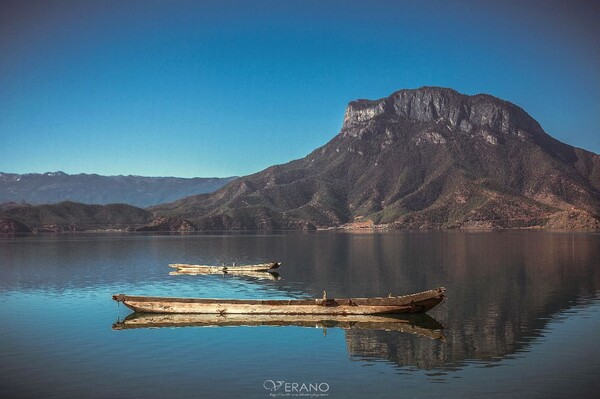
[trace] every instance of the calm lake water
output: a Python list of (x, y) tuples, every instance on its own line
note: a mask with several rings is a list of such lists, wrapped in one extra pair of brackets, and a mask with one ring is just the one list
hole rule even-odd
[[(505, 231), (501, 232), (446, 232), (218, 234), (171, 235), (97, 234), (10, 237), (0, 238), (0, 398), (252, 398), (291, 397), (371, 398), (486, 397), (594, 397), (599, 390), (600, 360), (600, 234)], [(430, 317), (412, 320), (411, 332), (296, 325), (266, 326), (163, 327), (115, 330), (112, 325), (132, 312), (110, 299), (114, 293), (149, 295), (228, 298), (288, 298), (321, 296), (325, 288), (329, 297), (376, 296), (414, 292), (445, 285), (449, 299), (429, 313)], [(237, 264), (281, 260), (280, 281), (230, 276), (170, 276), (168, 263)]]

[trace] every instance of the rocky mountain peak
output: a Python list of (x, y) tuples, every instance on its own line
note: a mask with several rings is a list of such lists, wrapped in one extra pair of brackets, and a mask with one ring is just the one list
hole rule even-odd
[[(260, 172), (236, 179), (211, 194), (196, 195), (136, 212), (128, 209), (114, 213), (108, 225), (141, 219), (145, 230), (276, 230), (330, 228), (403, 228), (407, 229), (456, 228), (474, 229), (547, 227), (552, 228), (598, 228), (600, 224), (600, 156), (562, 143), (545, 133), (537, 122), (518, 106), (489, 95), (464, 95), (453, 90), (435, 87), (425, 87), (411, 90), (401, 90), (379, 100), (357, 100), (349, 103), (341, 132), (326, 144), (301, 159), (270, 167)], [(96, 219), (79, 220), (90, 213), (84, 207), (63, 203), (54, 208), (25, 206), (0, 208), (0, 217), (19, 221), (29, 226), (49, 224), (39, 219), (48, 215), (52, 218), (50, 230), (55, 232), (58, 219), (65, 226), (97, 225)], [(17, 224), (5, 220), (4, 230), (17, 230)], [(21, 180), (7, 187), (16, 189), (23, 186), (27, 178)], [(105, 207), (88, 205), (100, 216)], [(161, 180), (159, 187), (172, 192), (166, 181)], [(63, 217), (69, 211), (72, 219)], [(128, 183), (121, 187), (138, 186)]]
[(385, 119), (393, 121), (402, 118), (410, 121), (423, 122), (444, 122), (450, 130), (470, 134), (476, 134), (481, 131), (491, 131), (501, 134), (515, 135), (523, 139), (545, 134), (542, 128), (532, 117), (519, 107), (511, 103), (489, 95), (479, 94), (471, 96), (462, 94), (452, 89), (436, 87), (423, 87), (416, 89), (406, 89), (397, 91), (388, 97), (377, 100), (358, 100), (350, 102), (346, 110), (341, 134), (354, 136), (353, 131), (366, 125), (371, 121)]

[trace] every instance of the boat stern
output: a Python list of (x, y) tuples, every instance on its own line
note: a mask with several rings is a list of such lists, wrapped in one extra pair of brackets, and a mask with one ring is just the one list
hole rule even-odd
[(123, 294), (114, 294), (116, 295), (112, 295), (112, 299), (118, 302), (124, 302), (125, 300), (125, 295)]

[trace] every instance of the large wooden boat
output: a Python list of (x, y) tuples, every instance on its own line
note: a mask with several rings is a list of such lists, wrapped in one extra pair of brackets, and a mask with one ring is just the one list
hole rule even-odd
[(115, 301), (121, 302), (134, 311), (144, 313), (174, 313), (217, 314), (221, 315), (242, 314), (331, 315), (358, 315), (423, 313), (428, 311), (444, 300), (445, 288), (441, 287), (435, 289), (409, 295), (367, 298), (329, 299), (325, 298), (311, 299), (265, 300), (183, 298), (139, 296), (130, 296), (123, 294), (112, 295)]
[(220, 266), (206, 265), (184, 264), (178, 263), (168, 265), (179, 270), (179, 271), (183, 271), (211, 273), (234, 272), (264, 272), (280, 268), (281, 262), (272, 262), (268, 263), (249, 265), (226, 265)]
[(347, 330), (370, 330), (393, 331), (408, 333), (435, 339), (444, 339), (443, 326), (436, 320), (426, 314), (412, 315), (401, 317), (373, 315), (322, 316), (318, 315), (271, 315), (267, 314), (259, 315), (231, 314), (227, 315), (205, 314), (162, 314), (132, 313), (123, 320), (113, 324), (112, 329), (118, 330), (149, 328), (202, 327), (258, 327), (262, 326), (277, 327), (291, 326), (317, 328), (339, 328)]

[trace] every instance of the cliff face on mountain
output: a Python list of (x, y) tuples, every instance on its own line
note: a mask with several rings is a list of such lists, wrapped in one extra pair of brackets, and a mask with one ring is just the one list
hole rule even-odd
[(549, 136), (535, 120), (518, 106), (489, 95), (464, 95), (448, 88), (424, 87), (416, 90), (401, 90), (379, 100), (356, 100), (348, 105), (341, 130), (331, 141), (302, 159), (268, 168), (261, 172), (235, 180), (212, 194), (197, 195), (149, 209), (157, 216), (177, 217), (189, 220), (200, 229), (302, 229), (347, 226), (406, 228), (477, 228), (550, 227), (555, 228), (600, 227), (600, 155), (564, 144)]

